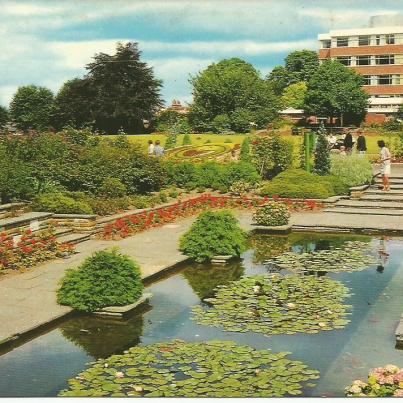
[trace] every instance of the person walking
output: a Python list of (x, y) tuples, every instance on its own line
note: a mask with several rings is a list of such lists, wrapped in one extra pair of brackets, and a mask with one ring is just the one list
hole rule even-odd
[(155, 147), (152, 140), (149, 140), (148, 143), (148, 154), (149, 156), (153, 156), (154, 154), (154, 149)]
[(165, 152), (164, 148), (160, 145), (160, 141), (158, 139), (155, 143), (154, 151), (154, 155), (157, 157), (161, 157), (163, 156)]
[(357, 132), (358, 134), (357, 143), (356, 147), (359, 154), (365, 154), (367, 150), (366, 144), (366, 140), (362, 130), (358, 130)]
[(351, 132), (348, 130), (346, 133), (343, 143), (344, 146), (346, 151), (346, 154), (349, 155), (351, 154), (353, 145), (353, 140)]
[(377, 143), (379, 148), (381, 148), (380, 154), (381, 170), (382, 177), (383, 183), (383, 191), (390, 191), (389, 176), (390, 178), (391, 170), (391, 154), (389, 150), (386, 146), (384, 141), (380, 139)]

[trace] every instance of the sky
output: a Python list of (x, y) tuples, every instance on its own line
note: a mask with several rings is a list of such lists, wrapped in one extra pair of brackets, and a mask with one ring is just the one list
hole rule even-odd
[(0, 104), (7, 106), (19, 86), (33, 84), (47, 87), (56, 93), (65, 81), (86, 75), (85, 65), (90, 62), (93, 55), (100, 52), (113, 54), (118, 41), (137, 41), (144, 60), (153, 67), (156, 77), (163, 80), (162, 97), (168, 105), (174, 99), (191, 102), (191, 88), (188, 79), (211, 64), (225, 58), (238, 57), (251, 63), (265, 76), (277, 65), (283, 64), (284, 57), (293, 50), (309, 49), (318, 50), (317, 35), (330, 29), (366, 27), (372, 15), (402, 13), (403, 2), (399, 0), (230, 0), (69, 0), (13, 0), (0, 0)]

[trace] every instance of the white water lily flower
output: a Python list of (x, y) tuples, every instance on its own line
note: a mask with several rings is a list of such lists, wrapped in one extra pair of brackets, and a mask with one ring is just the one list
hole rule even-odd
[(257, 294), (260, 292), (261, 288), (260, 286), (256, 285), (254, 286), (253, 287), (253, 291), (256, 295)]
[(289, 308), (294, 308), (297, 306), (293, 303), (288, 303), (285, 305)]
[(133, 388), (136, 392), (140, 392), (144, 390), (143, 389), (141, 386), (134, 386), (134, 388)]
[(124, 373), (120, 371), (119, 371), (115, 373), (115, 377), (118, 378), (122, 378), (124, 377)]

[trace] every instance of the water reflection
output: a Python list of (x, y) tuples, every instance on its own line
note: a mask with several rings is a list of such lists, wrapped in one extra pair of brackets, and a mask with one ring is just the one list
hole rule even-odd
[[(323, 250), (327, 250), (331, 247), (335, 248), (339, 248), (349, 241), (371, 242), (371, 236), (351, 235), (341, 237), (336, 235), (331, 235), (325, 234), (318, 236), (318, 234), (294, 233), (285, 236), (281, 236), (260, 234), (255, 234), (250, 237), (249, 242), (250, 246), (253, 250), (253, 263), (266, 263), (266, 261), (283, 253), (290, 251), (297, 253), (308, 253)], [(271, 265), (270, 269), (275, 270)]]
[(244, 266), (239, 262), (232, 262), (224, 266), (204, 265), (199, 265), (191, 266), (182, 271), (182, 274), (197, 295), (201, 300), (215, 296), (214, 295), (214, 289), (219, 285), (225, 285), (233, 281), (240, 279), (243, 274), (244, 276)]
[(142, 310), (142, 311), (126, 320), (102, 318), (98, 318), (87, 315), (79, 316), (71, 319), (61, 325), (60, 328), (62, 335), (67, 339), (85, 350), (87, 354), (95, 358), (105, 358), (113, 354), (122, 352), (127, 348), (138, 344), (143, 331), (143, 314), (151, 309), (149, 307)]

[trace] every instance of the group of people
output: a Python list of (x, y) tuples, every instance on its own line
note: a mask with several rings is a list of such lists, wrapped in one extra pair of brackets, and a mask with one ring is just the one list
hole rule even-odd
[[(361, 129), (356, 130), (357, 137), (355, 137), (350, 129), (347, 128), (343, 130), (342, 136), (339, 140), (333, 132), (328, 138), (329, 146), (332, 151), (341, 155), (352, 155), (355, 146), (358, 154), (366, 154), (367, 150), (366, 139)], [(381, 171), (383, 182), (383, 190), (386, 191), (390, 190), (389, 178), (391, 173), (391, 154), (384, 141), (380, 139), (377, 143), (380, 149), (380, 155)]]
[(163, 147), (161, 145), (159, 140), (156, 140), (155, 143), (151, 140), (149, 140), (148, 143), (148, 155), (150, 156), (161, 157), (164, 155), (165, 151)]
[(328, 138), (329, 145), (331, 149), (338, 153), (342, 155), (351, 155), (354, 149), (355, 144), (358, 154), (365, 154), (367, 150), (366, 143), (366, 139), (361, 129), (357, 129), (356, 133), (358, 137), (355, 137), (350, 129), (347, 128), (343, 130), (342, 136), (339, 140), (333, 132)]

